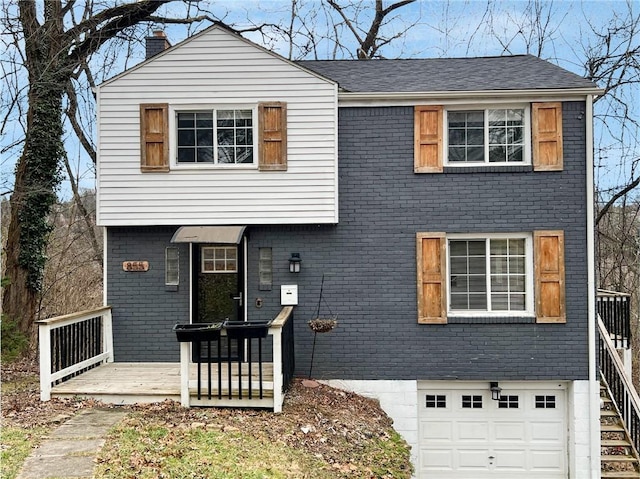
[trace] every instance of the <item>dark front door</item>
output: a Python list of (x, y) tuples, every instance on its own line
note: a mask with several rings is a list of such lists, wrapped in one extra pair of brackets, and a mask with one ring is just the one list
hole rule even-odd
[(193, 268), (195, 279), (193, 322), (212, 322), (227, 320), (243, 320), (243, 263), (241, 253), (242, 249), (237, 245), (194, 244), (194, 261)]

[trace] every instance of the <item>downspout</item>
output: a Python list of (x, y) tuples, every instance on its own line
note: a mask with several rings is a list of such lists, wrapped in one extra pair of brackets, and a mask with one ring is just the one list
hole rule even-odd
[(590, 463), (591, 479), (599, 479), (601, 474), (600, 455), (600, 425), (598, 421), (600, 407), (599, 398), (599, 389), (597, 379), (597, 374), (595, 298), (596, 291), (595, 280), (595, 235), (594, 212), (594, 167), (593, 144), (593, 95), (587, 95), (586, 100), (586, 185), (587, 195), (587, 276), (588, 280), (587, 291), (588, 319), (588, 352), (589, 367), (588, 371), (589, 385), (589, 403)]

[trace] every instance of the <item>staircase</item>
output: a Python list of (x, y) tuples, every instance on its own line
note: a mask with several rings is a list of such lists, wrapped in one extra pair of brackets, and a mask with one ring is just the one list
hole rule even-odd
[(606, 386), (602, 384), (600, 388), (601, 409), (600, 413), (601, 435), (601, 477), (611, 479), (640, 478), (640, 464), (637, 453), (629, 439), (629, 435), (622, 423), (619, 413), (610, 397)]

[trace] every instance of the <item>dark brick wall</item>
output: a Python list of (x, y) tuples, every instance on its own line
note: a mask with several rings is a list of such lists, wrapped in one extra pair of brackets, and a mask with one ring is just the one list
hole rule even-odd
[[(112, 306), (115, 357), (115, 361), (132, 362), (166, 362), (179, 361), (179, 346), (172, 331), (173, 324), (189, 322), (189, 247), (184, 244), (178, 245), (169, 243), (176, 227), (109, 227), (107, 231), (107, 303)], [(165, 286), (165, 250), (167, 246), (179, 246), (180, 264), (180, 284), (177, 288)], [(122, 268), (122, 262), (130, 260), (144, 260), (149, 262), (149, 272), (125, 272)]]
[[(295, 311), (297, 374), (308, 374), (313, 337), (305, 322), (315, 316), (323, 273), (325, 284), (321, 315), (331, 311), (339, 315), (339, 325), (333, 332), (317, 336), (313, 373), (314, 377), (356, 379), (455, 379), (510, 380), (587, 379), (587, 294), (585, 148), (584, 103), (564, 103), (564, 172), (533, 172), (520, 166), (509, 170), (448, 169), (442, 174), (413, 174), (413, 108), (341, 108), (339, 118), (340, 224), (335, 226), (253, 226), (249, 227), (248, 317), (273, 317), (280, 310), (280, 284), (299, 284), (299, 303)], [(563, 229), (565, 233), (567, 324), (535, 324), (528, 320), (453, 320), (447, 325), (417, 325), (415, 235), (418, 231), (441, 231), (452, 233), (530, 232), (536, 229)], [(118, 235), (109, 234), (109, 241), (130, 241), (131, 247), (163, 249), (174, 229), (118, 230)], [(166, 309), (181, 314), (189, 310), (184, 281), (178, 294), (165, 292), (162, 283), (156, 289), (152, 309)], [(273, 247), (274, 290), (260, 292), (257, 274), (258, 247)], [(293, 251), (302, 255), (302, 273), (288, 274), (288, 258)], [(120, 294), (120, 301), (129, 302), (133, 288)], [(141, 322), (159, 315), (147, 310)], [(255, 306), (256, 297), (263, 300), (262, 309)], [(140, 320), (130, 318), (127, 329)], [(177, 354), (177, 346), (171, 344), (171, 355)], [(119, 266), (118, 260), (110, 259), (110, 266)], [(138, 286), (151, 293), (150, 286)], [(114, 307), (114, 318), (120, 314)], [(161, 360), (174, 360), (166, 355)]]

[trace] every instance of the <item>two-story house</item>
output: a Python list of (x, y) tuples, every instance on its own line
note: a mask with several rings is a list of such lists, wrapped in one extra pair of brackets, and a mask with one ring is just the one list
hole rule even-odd
[[(296, 373), (308, 375), (314, 345), (313, 377), (379, 399), (412, 449), (417, 478), (591, 478), (599, 472), (599, 434), (595, 344), (592, 212), (592, 100), (601, 91), (581, 77), (530, 55), (479, 58), (291, 62), (216, 25), (102, 84), (98, 89), (98, 223), (105, 228), (105, 304), (112, 305), (115, 360), (129, 362), (178, 361), (180, 351), (171, 327), (176, 323), (275, 317), (281, 307), (282, 285), (297, 293), (294, 322)], [(329, 333), (315, 337), (307, 324), (321, 309), (338, 315), (338, 326)], [(145, 260), (139, 275), (127, 270), (123, 262)]]

